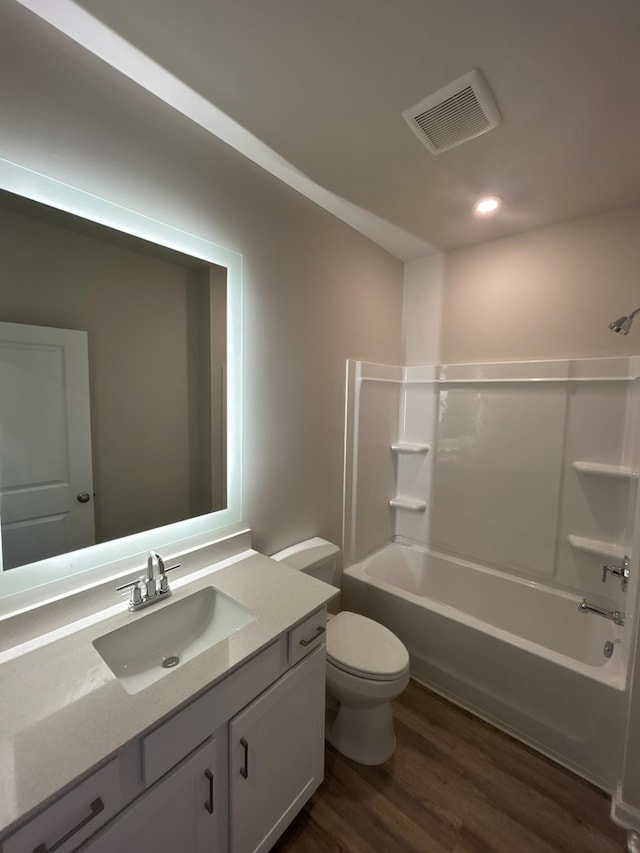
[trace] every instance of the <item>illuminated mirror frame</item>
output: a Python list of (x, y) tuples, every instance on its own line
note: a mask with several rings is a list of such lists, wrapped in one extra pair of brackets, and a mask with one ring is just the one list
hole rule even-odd
[(203, 546), (221, 537), (223, 529), (239, 524), (242, 518), (241, 473), (242, 281), (242, 257), (237, 253), (6, 160), (0, 159), (0, 189), (222, 267), (227, 269), (227, 405), (226, 412), (227, 502), (225, 509), (75, 551), (0, 573), (0, 618), (78, 589), (88, 587), (113, 574), (108, 568), (110, 564), (143, 555), (146, 551), (166, 549), (176, 552)]

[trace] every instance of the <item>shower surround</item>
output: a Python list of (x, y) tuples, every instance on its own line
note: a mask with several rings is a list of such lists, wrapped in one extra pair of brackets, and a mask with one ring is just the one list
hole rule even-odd
[[(640, 358), (605, 358), (593, 359), (395, 367), (349, 362), (347, 374), (347, 423), (344, 532), (345, 569), (343, 605), (388, 623), (410, 649), (414, 676), (612, 792), (620, 770), (628, 664), (634, 633), (637, 590), (636, 493), (639, 466), (638, 431)], [(602, 564), (620, 564), (626, 554), (631, 556), (631, 582), (625, 592), (618, 577), (602, 581)], [(594, 605), (627, 613), (624, 628), (599, 615), (578, 613), (582, 598)]]

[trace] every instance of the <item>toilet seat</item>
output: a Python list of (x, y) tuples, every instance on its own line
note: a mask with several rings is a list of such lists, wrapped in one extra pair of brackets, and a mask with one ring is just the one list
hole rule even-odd
[(390, 631), (382, 625), (366, 617), (347, 611), (342, 611), (334, 616), (327, 626), (326, 649), (328, 662), (342, 671), (360, 678), (378, 681), (392, 681), (403, 675), (409, 668), (409, 655), (403, 643)]
[(398, 672), (391, 674), (387, 674), (381, 675), (368, 673), (358, 669), (347, 667), (341, 663), (327, 657), (327, 666), (353, 677), (363, 681), (369, 680), (373, 682), (380, 682), (380, 683), (397, 681), (401, 677), (408, 671), (408, 666), (404, 669)]

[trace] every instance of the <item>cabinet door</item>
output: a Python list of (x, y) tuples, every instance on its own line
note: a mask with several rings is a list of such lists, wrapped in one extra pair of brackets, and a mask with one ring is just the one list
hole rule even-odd
[(323, 645), (307, 657), (237, 715), (230, 723), (230, 841), (232, 853), (256, 853), (268, 850), (322, 781), (324, 763), (325, 649)]
[(212, 739), (206, 742), (129, 806), (79, 849), (85, 853), (111, 853), (115, 851), (145, 853), (212, 853), (215, 849), (216, 821), (214, 772), (215, 768), (215, 741)]

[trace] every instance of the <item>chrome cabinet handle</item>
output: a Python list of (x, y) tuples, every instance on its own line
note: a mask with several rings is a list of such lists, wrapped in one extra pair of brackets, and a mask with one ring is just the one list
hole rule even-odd
[(243, 749), (244, 753), (243, 767), (240, 768), (240, 774), (243, 778), (248, 779), (248, 743), (246, 739), (240, 738), (240, 743)]
[(47, 847), (45, 842), (40, 844), (34, 849), (33, 853), (53, 853), (65, 844), (79, 831), (83, 828), (104, 810), (104, 804), (101, 798), (97, 797), (90, 805), (90, 814), (81, 821), (51, 847)]
[(210, 815), (214, 813), (214, 786), (213, 788), (214, 778), (212, 773), (208, 768), (204, 774), (209, 784), (209, 792), (208, 799), (205, 803), (205, 807), (207, 811)]
[(300, 640), (300, 644), (304, 647), (308, 646), (324, 633), (326, 629), (322, 626), (318, 626), (313, 636), (309, 638)]

